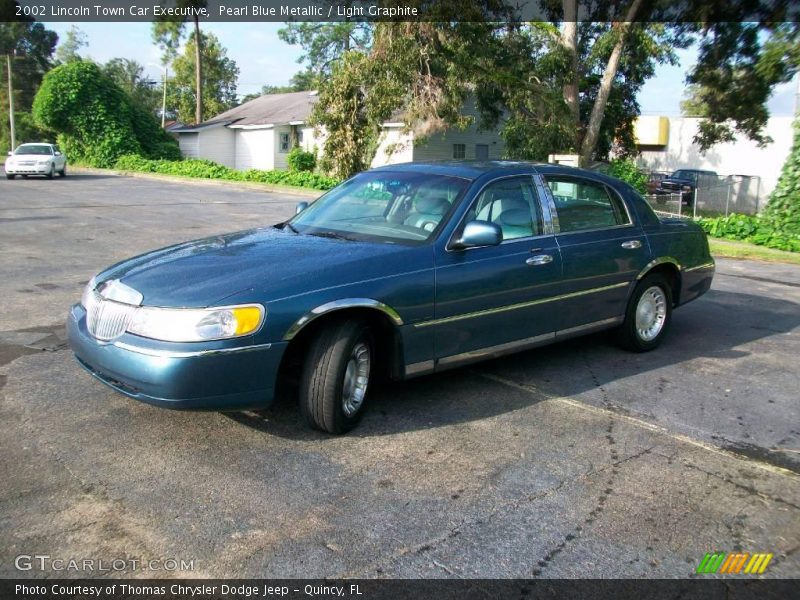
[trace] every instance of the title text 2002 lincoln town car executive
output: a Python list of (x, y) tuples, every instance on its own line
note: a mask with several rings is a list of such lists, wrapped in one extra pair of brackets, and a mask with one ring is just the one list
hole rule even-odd
[(70, 343), (80, 363), (97, 378), (128, 396), (164, 407), (229, 410), (264, 407), (274, 398), (276, 386), (292, 373), (299, 376), (300, 407), (310, 425), (335, 434), (349, 430), (360, 417), (371, 384), (378, 375), (404, 379), (594, 331), (616, 328), (621, 345), (635, 351), (649, 351), (660, 343), (670, 323), (672, 309), (708, 291), (715, 270), (704, 232), (689, 220), (659, 219), (632, 187), (600, 174), (554, 165), (492, 162), (393, 165), (361, 173), (324, 195), (283, 224), (175, 245), (122, 262), (95, 275), (67, 319)]

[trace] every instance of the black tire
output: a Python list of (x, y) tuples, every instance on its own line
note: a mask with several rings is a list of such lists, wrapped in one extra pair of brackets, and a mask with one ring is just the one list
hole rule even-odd
[(55, 173), (55, 169), (54, 164), (51, 164), (50, 170), (49, 171), (46, 175), (47, 178), (49, 179), (53, 179)]
[[(617, 333), (618, 342), (625, 349), (636, 352), (646, 352), (654, 349), (659, 346), (668, 331), (672, 314), (672, 290), (667, 278), (660, 274), (656, 273), (644, 278), (638, 283), (629, 301), (624, 321)], [(654, 336), (650, 337), (655, 331), (651, 330), (640, 330), (637, 326), (637, 314), (641, 302), (647, 302), (649, 306), (663, 305), (664, 313), (657, 331)], [(649, 307), (643, 307), (643, 318), (648, 315)], [(654, 328), (658, 317), (654, 315), (653, 320)], [(648, 299), (641, 301), (644, 295), (648, 293)], [(659, 310), (654, 308), (654, 314), (658, 316)], [(652, 289), (660, 290), (660, 294)]]
[(67, 173), (67, 168), (66, 164), (65, 164), (62, 170), (61, 169), (58, 173), (61, 178), (66, 177)]
[(15, 179), (16, 175), (14, 174), (6, 174), (6, 179), (11, 180)]
[[(374, 345), (370, 331), (365, 323), (355, 320), (333, 322), (318, 332), (307, 353), (302, 369), (299, 392), (301, 412), (311, 427), (334, 434), (342, 434), (353, 428), (359, 421), (363, 413), (365, 401), (372, 380), (371, 373), (374, 369)], [(365, 389), (361, 395), (364, 399), (355, 407), (347, 404), (345, 393), (345, 380), (351, 360), (357, 367), (360, 363), (354, 356), (354, 352), (362, 352), (365, 346), (367, 350), (367, 369)], [(349, 414), (347, 408), (355, 410)]]

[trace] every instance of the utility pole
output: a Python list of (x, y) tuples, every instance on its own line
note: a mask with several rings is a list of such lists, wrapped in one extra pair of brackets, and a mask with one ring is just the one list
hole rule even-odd
[(163, 88), (162, 107), (162, 113), (161, 124), (163, 130), (165, 127), (165, 119), (166, 103), (167, 87), (168, 67), (169, 66), (165, 65), (164, 70)]
[(12, 72), (12, 66), (11, 55), (7, 53), (8, 92), (9, 104), (9, 114), (10, 136), (11, 146), (10, 150), (13, 151), (16, 147), (14, 112), (13, 93)]

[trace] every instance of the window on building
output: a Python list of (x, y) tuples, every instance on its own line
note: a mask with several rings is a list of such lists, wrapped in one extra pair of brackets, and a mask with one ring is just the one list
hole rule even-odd
[(289, 133), (280, 133), (279, 142), (279, 146), (280, 152), (288, 152), (290, 149), (290, 137)]
[(488, 160), (489, 156), (489, 146), (486, 144), (476, 144), (475, 149), (475, 158), (478, 160)]
[(299, 129), (297, 131), (297, 139), (298, 145), (302, 145), (303, 141), (303, 130)]
[(453, 144), (453, 159), (464, 159), (466, 152), (466, 148), (465, 144)]

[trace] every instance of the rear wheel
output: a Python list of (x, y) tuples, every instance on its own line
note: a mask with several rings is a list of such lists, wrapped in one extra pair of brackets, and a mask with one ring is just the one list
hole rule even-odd
[(63, 168), (58, 172), (60, 177), (66, 177), (67, 173), (67, 168), (66, 163)]
[(373, 340), (368, 326), (363, 321), (352, 320), (334, 322), (321, 330), (311, 344), (303, 366), (300, 384), (300, 406), (306, 421), (313, 427), (330, 433), (339, 434), (347, 432), (357, 424), (361, 417), (369, 388), (374, 359)]
[(637, 352), (645, 352), (656, 348), (662, 341), (668, 329), (671, 320), (672, 308), (672, 296), (671, 287), (668, 281), (663, 275), (656, 273), (646, 277), (638, 283), (629, 302), (624, 322), (618, 331), (618, 340), (623, 347), (629, 350)]

